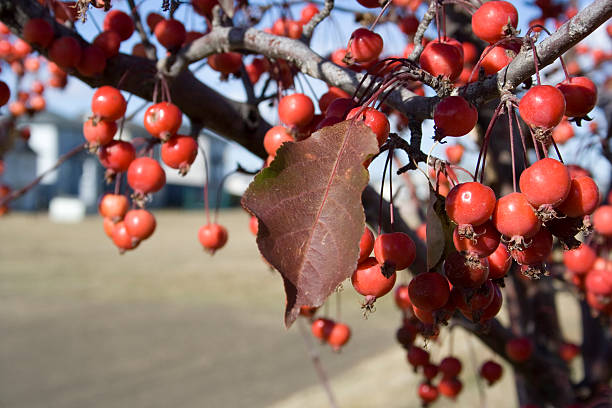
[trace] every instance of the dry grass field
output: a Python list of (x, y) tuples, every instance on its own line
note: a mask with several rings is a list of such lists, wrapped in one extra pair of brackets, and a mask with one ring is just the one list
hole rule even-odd
[[(263, 264), (248, 228), (248, 217), (240, 210), (221, 212), (220, 221), (229, 228), (229, 245), (212, 257), (201, 251), (196, 232), (205, 219), (201, 212), (157, 212), (158, 228), (153, 237), (134, 252), (120, 256), (103, 232), (101, 219), (93, 216), (76, 225), (52, 224), (45, 215), (16, 214), (0, 219), (0, 408), (92, 408), (275, 407), (328, 407), (312, 367), (305, 342), (296, 326), (287, 331), (282, 324), (284, 298), (281, 279)], [(380, 300), (375, 314), (365, 321), (361, 316), (358, 297), (347, 282), (341, 296), (341, 318), (352, 326), (353, 338), (339, 355), (317, 345), (340, 407), (419, 407), (415, 386), (419, 379), (406, 363), (405, 354), (393, 338), (401, 317), (389, 298)], [(485, 400), (479, 398), (469, 345), (473, 344), (474, 359), (478, 361), (492, 357), (487, 349), (458, 331), (454, 339), (456, 353), (465, 357), (462, 377), (465, 387), (456, 407), (516, 407), (511, 376), (507, 371), (502, 382), (487, 390)], [(448, 336), (442, 336), (439, 344), (429, 345), (434, 358), (449, 352)], [(332, 299), (329, 311), (333, 318), (337, 306)], [(565, 317), (576, 321), (571, 307)], [(450, 406), (443, 399), (436, 406)]]

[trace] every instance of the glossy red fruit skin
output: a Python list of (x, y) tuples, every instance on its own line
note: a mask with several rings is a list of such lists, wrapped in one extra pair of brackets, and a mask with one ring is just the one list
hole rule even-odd
[(409, 310), (412, 308), (412, 304), (410, 300), (409, 290), (408, 285), (403, 284), (398, 286), (394, 292), (394, 300), (397, 306), (401, 310)]
[(502, 377), (503, 369), (501, 365), (493, 361), (489, 360), (489, 361), (484, 362), (479, 371), (481, 377), (487, 380), (489, 386), (495, 383)]
[(425, 403), (431, 403), (438, 399), (438, 389), (434, 386), (430, 384), (426, 383), (421, 383), (418, 389), (418, 394), (421, 400)]
[(114, 244), (122, 251), (134, 249), (137, 245), (138, 241), (134, 239), (128, 233), (123, 220), (114, 225), (111, 238), (112, 238)]
[(471, 131), (477, 123), (478, 115), (476, 108), (471, 105), (467, 100), (460, 96), (450, 96), (441, 100), (436, 107), (434, 113), (434, 121), (437, 131), (446, 136), (463, 136)]
[(431, 311), (439, 309), (447, 303), (450, 295), (450, 291), (447, 279), (443, 276), (437, 273), (429, 272), (418, 274), (413, 278), (409, 285), (409, 290), (410, 300), (413, 305), (420, 309)]
[(104, 231), (107, 236), (108, 237), (112, 239), (113, 231), (115, 226), (115, 222), (109, 218), (104, 217), (103, 222), (103, 227)]
[(596, 209), (599, 203), (600, 196), (598, 186), (592, 178), (587, 176), (580, 176), (578, 177), (572, 178), (569, 192), (565, 200), (556, 207), (558, 211), (570, 217), (580, 217), (592, 214)]
[(497, 230), (504, 236), (509, 237), (521, 236), (525, 238), (533, 237), (540, 230), (541, 224), (525, 195), (521, 193), (510, 193), (497, 201), (493, 214), (493, 222)]
[(496, 250), (492, 254), (487, 257), (489, 264), (489, 279), (500, 279), (506, 276), (512, 264), (512, 258), (509, 251), (503, 243), (500, 243)]
[(82, 51), (80, 44), (74, 37), (65, 36), (54, 40), (49, 49), (48, 58), (63, 68), (71, 68), (76, 67), (80, 60), (81, 59)]
[(10, 89), (8, 86), (4, 81), (0, 81), (0, 106), (4, 106), (8, 101), (10, 98)]
[(518, 337), (510, 340), (506, 343), (505, 348), (506, 353), (508, 356), (508, 358), (515, 362), (520, 363), (527, 361), (531, 357), (533, 350), (533, 345), (530, 339), (523, 337)]
[(435, 318), (434, 311), (427, 310), (421, 309), (413, 305), (412, 307), (414, 316), (422, 323), (426, 325), (434, 325), (435, 321)]
[(366, 108), (360, 113), (362, 107), (356, 107), (349, 111), (346, 117), (347, 119), (352, 119), (356, 117), (361, 120), (373, 131), (376, 136), (379, 147), (387, 140), (390, 130), (390, 125), (387, 116), (383, 113), (371, 107)]
[(423, 366), (423, 374), (425, 378), (431, 381), (432, 380), (437, 376), (438, 372), (438, 368), (439, 367), (434, 364), (429, 363)]
[(335, 324), (335, 322), (329, 319), (323, 318), (315, 319), (311, 325), (311, 331), (313, 336), (323, 341), (326, 341), (330, 334), (332, 329)]
[(414, 261), (416, 257), (416, 246), (413, 240), (407, 234), (400, 232), (380, 234), (376, 239), (374, 245), (374, 253), (377, 261), (381, 264), (386, 263), (394, 265), (396, 270), (402, 270), (409, 267)]
[(552, 234), (547, 229), (543, 228), (532, 238), (531, 245), (522, 250), (512, 250), (511, 253), (516, 262), (521, 265), (528, 265), (537, 264), (543, 262), (548, 258), (552, 251), (553, 239)]
[(179, 20), (172, 19), (160, 21), (155, 27), (154, 34), (161, 45), (170, 50), (178, 48), (185, 42), (186, 36), (186, 31), (184, 26)]
[(575, 134), (573, 127), (571, 123), (565, 119), (563, 119), (560, 124), (556, 126), (553, 130), (552, 135), (553, 139), (556, 144), (561, 145), (565, 143), (569, 140), (573, 138)]
[(351, 336), (351, 331), (349, 326), (345, 324), (341, 323), (335, 323), (331, 329), (327, 341), (330, 345), (334, 351), (339, 351), (349, 340)]
[(448, 160), (451, 164), (455, 164), (455, 165), (460, 163), (463, 153), (465, 149), (463, 146), (464, 145), (456, 144), (455, 145), (451, 145), (447, 147), (446, 146), (445, 153), (446, 155)]
[(436, 40), (428, 43), (425, 47), (419, 59), (419, 63), (422, 68), (434, 76), (442, 75), (452, 81), (456, 80), (459, 76), (463, 68), (463, 59), (462, 52), (457, 46)]
[(383, 48), (383, 38), (378, 34), (365, 28), (359, 28), (353, 32), (351, 36), (350, 47), (349, 49), (352, 56), (355, 61), (361, 63), (369, 62), (377, 59)]
[(335, 87), (330, 87), (328, 91), (320, 97), (318, 104), (320, 109), (322, 113), (326, 114), (327, 109), (332, 102), (339, 98), (350, 98), (349, 94), (339, 88)]
[(444, 272), (449, 282), (454, 286), (461, 288), (475, 289), (479, 287), (487, 280), (489, 267), (487, 258), (480, 258), (469, 263), (459, 252), (454, 252), (447, 257), (444, 264)]
[(357, 0), (358, 3), (364, 7), (369, 8), (376, 8), (381, 7), (381, 5), (379, 1), (377, 0)]
[(509, 23), (515, 29), (518, 24), (518, 13), (516, 9), (511, 3), (504, 1), (490, 1), (482, 5), (472, 16), (472, 29), (474, 34), (482, 40), (490, 43), (494, 43), (506, 36), (505, 29)]
[(109, 194), (104, 195), (100, 201), (98, 208), (98, 210), (101, 216), (111, 219), (114, 222), (118, 221), (124, 218), (124, 216), (128, 210), (129, 206), (128, 200), (126, 196), (119, 194)]
[(519, 103), (519, 112), (521, 117), (529, 126), (547, 129), (553, 128), (561, 122), (565, 113), (565, 99), (562, 92), (550, 85), (538, 85), (531, 88), (521, 99)]
[(300, 21), (304, 24), (308, 23), (319, 11), (319, 10), (316, 4), (312, 3), (307, 3), (301, 11), (300, 14)]
[(213, 254), (217, 250), (222, 248), (227, 242), (228, 238), (228, 234), (227, 230), (224, 226), (214, 223), (210, 224), (207, 224), (201, 227), (198, 232), (198, 238), (202, 246), (207, 250)]
[(414, 35), (418, 29), (419, 21), (414, 15), (410, 14), (400, 19), (399, 23), (399, 27), (402, 32), (407, 35), (410, 36)]
[(118, 89), (110, 86), (102, 86), (96, 90), (93, 96), (91, 106), (92, 112), (103, 119), (110, 121), (115, 121), (124, 116), (127, 106), (127, 104), (124, 98)]
[(610, 270), (596, 269), (592, 269), (586, 276), (585, 283), (585, 287), (586, 291), (592, 294), (604, 297), (608, 297), (612, 296), (612, 273)]
[(114, 140), (109, 143), (101, 147), (98, 154), (100, 162), (106, 168), (118, 172), (123, 172), (127, 171), (131, 163), (135, 158), (135, 150), (132, 144), (128, 142), (116, 140)]
[(452, 221), (459, 225), (468, 225), (477, 226), (485, 223), (491, 216), (494, 210), (496, 202), (495, 199), (495, 194), (491, 188), (480, 183), (476, 182), (469, 182), (458, 184), (452, 188), (446, 197), (445, 208), (448, 215)]
[(483, 52), (484, 57), (481, 62), (481, 65), (484, 69), (486, 75), (491, 75), (498, 72), (509, 64), (519, 52), (522, 45), (518, 42), (512, 42), (495, 46), (489, 45)]
[(195, 161), (198, 151), (198, 145), (196, 141), (193, 137), (181, 135), (177, 135), (172, 137), (166, 142), (161, 145), (161, 157), (163, 162), (171, 168), (180, 169), (188, 169), (191, 164)]
[(38, 45), (45, 50), (52, 43), (54, 36), (54, 30), (50, 23), (41, 18), (35, 18), (30, 20), (24, 25), (22, 34), (25, 41), (31, 44)]
[(153, 136), (166, 141), (178, 131), (182, 123), (182, 112), (177, 106), (169, 102), (160, 102), (149, 107), (146, 111), (144, 117), (144, 128)]
[(146, 19), (147, 27), (148, 25), (150, 31), (153, 32), (155, 28), (156, 25), (160, 22), (164, 20), (163, 16), (157, 13), (153, 12), (152, 12), (147, 15)]
[(105, 145), (111, 142), (113, 138), (117, 131), (117, 126), (115, 122), (112, 122), (101, 120), (94, 124), (94, 120), (90, 119), (83, 124), (83, 133), (85, 138), (90, 144), (97, 145)]
[(429, 363), (430, 357), (429, 353), (425, 350), (419, 347), (415, 346), (411, 346), (408, 350), (407, 355), (407, 359), (409, 363), (414, 367), (424, 366)]
[(488, 221), (474, 228), (474, 231), (476, 236), (473, 240), (469, 238), (464, 238), (460, 237), (457, 227), (453, 233), (453, 242), (457, 251), (470, 255), (475, 255), (479, 257), (486, 257), (495, 252), (499, 245), (501, 236), (489, 219)]
[(569, 117), (584, 117), (594, 108), (597, 102), (597, 86), (587, 77), (572, 77), (569, 82), (566, 80), (560, 83), (556, 86), (564, 95), (566, 103), (566, 109), (565, 114)]
[(314, 105), (311, 99), (306, 95), (299, 93), (296, 93), (282, 97), (278, 106), (279, 117), (282, 122), (290, 126), (302, 127), (308, 125), (312, 120), (314, 116)]
[(458, 376), (462, 369), (462, 364), (460, 360), (455, 357), (450, 356), (444, 358), (439, 364), (439, 371), (446, 377), (454, 377)]
[(602, 205), (594, 211), (592, 218), (593, 224), (595, 231), (604, 236), (608, 237), (612, 236), (612, 205)]
[(165, 172), (156, 160), (148, 157), (141, 157), (134, 160), (130, 165), (127, 172), (127, 181), (131, 188), (136, 192), (145, 194), (157, 192), (165, 185), (166, 179)]
[(576, 274), (583, 275), (587, 274), (593, 266), (597, 257), (595, 250), (583, 243), (577, 248), (565, 251), (563, 255), (563, 262), (568, 269)]
[(240, 53), (232, 52), (228, 52), (226, 53), (214, 54), (208, 57), (208, 64), (212, 69), (225, 75), (233, 74), (237, 73), (240, 69), (242, 62), (242, 56)]
[(359, 243), (360, 252), (359, 255), (358, 263), (362, 262), (369, 258), (372, 251), (374, 247), (375, 239), (373, 234), (371, 230), (366, 226)]
[(356, 270), (351, 277), (351, 281), (356, 291), (362, 295), (367, 296), (372, 296), (376, 298), (380, 298), (392, 290), (396, 280), (396, 275), (394, 272), (389, 279), (382, 274), (381, 266), (372, 256), (358, 265)]
[(124, 219), (124, 224), (129, 235), (139, 240), (145, 240), (151, 236), (154, 232), (156, 227), (156, 220), (152, 213), (143, 209), (136, 209), (126, 212)]
[(122, 41), (124, 41), (130, 38), (134, 31), (134, 23), (131, 17), (127, 14), (119, 10), (111, 10), (106, 13), (103, 25), (103, 29), (106, 31), (114, 31), (118, 33)]
[(92, 77), (103, 73), (106, 67), (106, 56), (103, 50), (96, 46), (90, 46), (83, 48), (81, 58), (76, 67), (80, 74), (87, 77)]
[(438, 385), (438, 392), (448, 398), (455, 399), (457, 395), (461, 392), (463, 386), (461, 382), (458, 378), (452, 377), (447, 378), (443, 378)]
[(118, 55), (121, 43), (121, 39), (118, 33), (114, 31), (102, 31), (94, 40), (93, 45), (96, 46), (102, 50), (107, 58), (111, 58)]
[(565, 199), (570, 191), (571, 183), (570, 175), (565, 165), (557, 160), (550, 158), (544, 158), (537, 161), (522, 172), (519, 182), (521, 191), (534, 208), (538, 208), (544, 204), (548, 204), (554, 207), (562, 203)]
[(288, 142), (293, 142), (295, 141), (293, 137), (287, 131), (283, 126), (274, 126), (267, 131), (264, 137), (264, 148), (267, 153), (271, 156), (275, 156), (277, 151), (283, 143)]

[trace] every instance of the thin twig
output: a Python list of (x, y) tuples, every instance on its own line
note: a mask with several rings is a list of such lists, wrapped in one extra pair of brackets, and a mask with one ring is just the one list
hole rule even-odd
[(334, 7), (334, 0), (325, 0), (324, 7), (314, 16), (312, 18), (306, 25), (304, 25), (302, 33), (304, 38), (310, 39), (317, 25), (330, 15), (331, 12)]

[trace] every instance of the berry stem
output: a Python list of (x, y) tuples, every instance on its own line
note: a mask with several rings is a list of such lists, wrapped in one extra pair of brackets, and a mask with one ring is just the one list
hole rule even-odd
[(214, 223), (217, 223), (219, 210), (221, 202), (223, 187), (225, 182), (230, 175), (234, 174), (237, 170), (238, 169), (234, 169), (223, 176), (220, 182), (216, 193), (216, 197), (214, 217)]
[(120, 194), (121, 188), (121, 183), (122, 173), (118, 173), (115, 175), (115, 179), (114, 194), (116, 195)]
[[(492, 129), (504, 105), (501, 102), (496, 108), (489, 124), (485, 133), (483, 140), (483, 144), (479, 153), (475, 171), (474, 176), (474, 181), (478, 178), (481, 159), (483, 163), (482, 166), (482, 172), (484, 174), (485, 163), (488, 145), (489, 140)], [(482, 183), (483, 178), (483, 174), (482, 173), (480, 178)]]
[(207, 224), (210, 224), (210, 218), (209, 199), (208, 195), (210, 194), (208, 190), (209, 186), (209, 170), (207, 156), (205, 151), (198, 142), (198, 147), (203, 157), (204, 162), (205, 174), (204, 197), (205, 212)]
[(526, 37), (530, 43), (533, 55), (534, 65), (535, 72), (536, 76), (537, 85), (540, 86), (541, 84), (541, 80), (539, 71), (539, 67), (537, 53), (535, 45), (533, 38), (529, 35), (530, 33), (526, 36)]
[(394, 197), (392, 184), (393, 172), (392, 168), (393, 164), (394, 150), (393, 146), (391, 146), (388, 153), (389, 159), (388, 157), (389, 167), (389, 186), (390, 198), (389, 202), (390, 220), (391, 231), (394, 232), (394, 208), (393, 201)]
[(513, 108), (509, 110), (510, 114), (516, 122), (519, 133), (520, 136), (523, 149), (524, 168), (526, 168), (530, 166), (527, 153), (527, 149), (525, 136), (521, 125), (515, 112), (514, 107)]
[(385, 180), (386, 173), (388, 165), (390, 160), (390, 156), (388, 155), (386, 159), (383, 171), (381, 183), (380, 194), (379, 204), (378, 225), (378, 235), (380, 235), (382, 230), (382, 214), (383, 200), (384, 202), (383, 196)]
[(392, 1), (387, 1), (386, 3), (374, 21), (369, 28), (370, 31), (373, 31), (374, 28), (377, 24), (382, 16), (392, 3)]
[(506, 104), (507, 111), (509, 131), (509, 135), (511, 152), (512, 175), (513, 181), (513, 191), (517, 193), (516, 174), (516, 162), (514, 144), (514, 135), (512, 119), (510, 113), (510, 107)]

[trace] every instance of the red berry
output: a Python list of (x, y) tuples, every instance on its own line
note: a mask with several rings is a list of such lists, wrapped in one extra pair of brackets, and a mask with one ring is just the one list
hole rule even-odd
[(93, 96), (91, 106), (92, 112), (97, 116), (105, 120), (111, 121), (115, 121), (121, 118), (125, 113), (127, 106), (127, 104), (124, 98), (118, 89), (110, 86), (102, 86), (96, 90)]
[(586, 291), (598, 296), (608, 298), (612, 295), (612, 274), (610, 270), (596, 269), (592, 269), (586, 276), (585, 283), (585, 287)]
[(121, 39), (118, 33), (114, 31), (103, 31), (93, 40), (93, 45), (99, 48), (103, 51), (106, 58), (111, 58), (118, 55), (121, 42)]
[(454, 286), (461, 288), (472, 288), (474, 289), (479, 287), (488, 279), (488, 260), (485, 258), (481, 258), (468, 261), (464, 256), (457, 252), (453, 252), (447, 257), (444, 263), (444, 272), (449, 282)]
[(457, 144), (453, 145), (451, 145), (447, 147), (446, 146), (445, 153), (449, 162), (452, 164), (459, 164), (461, 160), (464, 150), (464, 149), (463, 145)]
[(571, 179), (571, 184), (569, 192), (565, 200), (555, 208), (569, 217), (580, 217), (592, 214), (599, 204), (599, 190), (596, 183), (591, 177), (585, 176), (580, 176)]
[(498, 381), (502, 377), (503, 369), (501, 365), (493, 361), (489, 360), (489, 361), (484, 362), (480, 369), (480, 376), (487, 380), (488, 385), (492, 385)]
[(434, 113), (434, 121), (437, 131), (443, 136), (462, 136), (470, 132), (476, 124), (478, 119), (478, 114), (476, 109), (466, 100), (460, 96), (450, 96), (441, 100), (436, 107)]
[(411, 36), (415, 34), (418, 28), (419, 21), (414, 15), (410, 14), (400, 19), (399, 23), (399, 27), (402, 32), (407, 35)]
[(592, 218), (595, 231), (604, 236), (608, 237), (612, 236), (612, 205), (603, 205), (596, 209), (593, 214)]
[(312, 120), (314, 116), (314, 105), (309, 97), (300, 93), (296, 93), (282, 97), (279, 103), (278, 109), (280, 120), (287, 125), (301, 127), (308, 125)]
[(505, 37), (510, 32), (518, 26), (518, 13), (515, 7), (510, 3), (506, 1), (490, 1), (483, 4), (472, 16), (472, 29), (474, 34), (481, 39), (490, 43), (494, 43)]
[(149, 107), (146, 111), (144, 117), (144, 126), (149, 133), (153, 136), (166, 141), (172, 136), (176, 134), (182, 123), (182, 112), (177, 106), (169, 102), (160, 102)]
[(128, 210), (129, 206), (128, 200), (126, 196), (119, 194), (105, 194), (100, 201), (98, 208), (100, 215), (111, 220), (111, 221), (116, 222), (122, 220), (124, 216)]
[(134, 209), (136, 210), (131, 210), (125, 214), (124, 221), (125, 226), (129, 235), (141, 241), (145, 240), (151, 236), (155, 230), (156, 226), (156, 221), (154, 216), (149, 211), (142, 209)]
[(371, 254), (374, 247), (374, 243), (375, 241), (374, 236), (371, 230), (366, 226), (359, 243), (360, 252), (359, 255), (358, 263), (365, 261)]
[(553, 239), (552, 234), (547, 229), (543, 228), (533, 237), (529, 246), (521, 250), (516, 249), (511, 251), (512, 256), (519, 265), (528, 265), (537, 264), (546, 261), (552, 251)]
[(496, 250), (492, 254), (487, 257), (489, 264), (489, 279), (500, 279), (506, 276), (512, 264), (512, 258), (509, 252), (504, 244), (500, 243)]
[(104, 120), (96, 121), (89, 119), (83, 124), (83, 133), (86, 140), (92, 145), (105, 145), (111, 142), (117, 131), (117, 126), (115, 122), (106, 121)]
[(414, 241), (407, 234), (400, 232), (380, 234), (376, 239), (374, 245), (374, 253), (377, 261), (382, 264), (388, 264), (394, 266), (396, 270), (402, 270), (409, 267), (414, 261), (416, 257), (416, 247)]
[(486, 257), (492, 254), (499, 246), (501, 235), (495, 228), (492, 222), (489, 220), (481, 225), (474, 228), (475, 238), (460, 237), (458, 229), (457, 227), (453, 233), (453, 241), (457, 251), (462, 252), (468, 255), (474, 255), (478, 257)]
[(350, 95), (341, 89), (336, 87), (329, 87), (329, 91), (322, 95), (318, 103), (320, 109), (322, 113), (326, 114), (327, 109), (332, 102), (339, 98), (350, 98)]
[(560, 124), (556, 126), (553, 130), (552, 135), (553, 139), (556, 144), (561, 145), (565, 143), (569, 140), (574, 137), (575, 133), (572, 125), (567, 119), (563, 119)]
[(356, 62), (363, 63), (376, 60), (382, 51), (383, 47), (383, 38), (378, 34), (365, 28), (359, 28), (352, 32), (349, 51)]
[(163, 162), (171, 168), (179, 169), (182, 175), (186, 174), (189, 170), (190, 165), (194, 162), (198, 152), (198, 145), (196, 141), (193, 137), (180, 135), (173, 136), (166, 142), (161, 145), (161, 157)]
[(450, 356), (445, 358), (440, 362), (439, 367), (439, 371), (446, 377), (454, 377), (458, 376), (462, 369), (462, 365), (460, 360), (454, 357)]
[(138, 241), (128, 234), (124, 221), (120, 221), (114, 225), (111, 237), (114, 243), (119, 249), (122, 252), (128, 250), (134, 249), (138, 245)]
[(437, 376), (439, 369), (438, 371), (438, 366), (435, 365), (431, 363), (429, 363), (423, 366), (423, 373), (424, 377), (431, 381), (432, 380)]
[(267, 131), (264, 137), (264, 148), (267, 153), (271, 156), (275, 156), (277, 151), (283, 143), (288, 142), (293, 142), (295, 141), (293, 137), (287, 131), (283, 126), (274, 126)]
[(294, 39), (299, 39), (302, 34), (302, 22), (287, 19), (287, 18), (282, 17), (274, 22), (272, 29), (272, 33), (276, 35), (288, 37)]
[(450, 190), (446, 199), (445, 208), (448, 215), (452, 221), (459, 225), (468, 225), (477, 226), (486, 222), (492, 214), (495, 207), (495, 195), (492, 189), (477, 182), (467, 182), (458, 184)]
[(366, 108), (362, 111), (362, 107), (356, 107), (349, 111), (346, 117), (348, 120), (358, 116), (358, 119), (363, 121), (375, 134), (380, 147), (387, 140), (390, 130), (390, 125), (387, 116), (381, 112), (371, 107)]
[(539, 231), (541, 224), (525, 195), (521, 193), (510, 193), (497, 201), (493, 214), (493, 222), (497, 230), (503, 235), (507, 237), (519, 237), (528, 238), (532, 237)]
[(152, 12), (148, 14), (146, 18), (146, 22), (151, 32), (154, 32), (156, 25), (160, 22), (164, 20), (163, 16), (157, 13), (153, 12)]
[(421, 399), (424, 403), (430, 403), (435, 401), (438, 397), (438, 391), (436, 387), (428, 383), (421, 383), (418, 389), (418, 394)]
[(38, 45), (45, 50), (52, 43), (54, 36), (54, 30), (50, 23), (44, 19), (40, 18), (29, 19), (24, 26), (22, 35), (24, 40), (31, 44)]
[(533, 207), (537, 208), (544, 204), (550, 205), (554, 207), (562, 203), (570, 191), (571, 181), (567, 168), (560, 161), (550, 158), (545, 158), (537, 161), (521, 173), (519, 184), (522, 192)]
[(450, 292), (447, 279), (443, 276), (437, 273), (431, 272), (426, 272), (415, 276), (411, 281), (409, 285), (409, 290), (410, 300), (412, 304), (420, 309), (431, 311), (439, 309), (446, 304), (450, 296)]
[(408, 285), (402, 284), (397, 287), (394, 293), (394, 299), (396, 304), (399, 309), (404, 310), (410, 310), (412, 306), (410, 299), (409, 290)]
[(421, 67), (432, 75), (437, 76), (441, 75), (453, 81), (459, 77), (463, 68), (463, 59), (462, 50), (458, 47), (447, 42), (442, 42), (435, 40), (428, 43), (425, 47), (420, 57), (419, 62)]
[(568, 269), (576, 274), (583, 275), (589, 272), (593, 266), (597, 257), (596, 251), (586, 244), (581, 244), (579, 247), (574, 249), (565, 251), (563, 255), (563, 262)]
[(341, 323), (335, 323), (332, 327), (328, 337), (327, 338), (327, 342), (332, 346), (333, 350), (338, 351), (349, 341), (351, 335), (351, 331), (348, 325)]
[(412, 307), (413, 311), (413, 313), (418, 320), (422, 323), (426, 325), (434, 325), (436, 319), (434, 313), (434, 311), (421, 309), (413, 305)]
[(370, 257), (358, 265), (356, 270), (351, 277), (351, 281), (356, 291), (362, 295), (377, 298), (381, 297), (388, 293), (394, 286), (396, 278), (396, 274), (394, 273), (388, 278), (384, 276), (381, 269), (381, 265), (377, 262), (375, 258)]
[(316, 4), (312, 3), (307, 3), (301, 11), (300, 16), (300, 21), (304, 24), (308, 23), (319, 11), (319, 10)]
[(449, 378), (443, 378), (438, 385), (438, 391), (443, 395), (448, 398), (455, 399), (457, 395), (461, 392), (462, 388), (462, 383), (458, 378), (453, 377)]
[(566, 105), (565, 115), (569, 117), (584, 117), (594, 108), (597, 102), (597, 86), (587, 77), (573, 77), (568, 81), (566, 80), (560, 83), (556, 86), (562, 93), (565, 97)]
[(249, 228), (252, 234), (256, 236), (257, 236), (258, 230), (258, 220), (256, 216), (251, 216), (249, 222)]
[(81, 59), (82, 51), (80, 44), (75, 38), (66, 36), (56, 39), (50, 46), (48, 55), (49, 59), (58, 65), (63, 68), (71, 68), (76, 67), (80, 60)]
[(218, 4), (218, 0), (191, 0), (192, 5), (197, 14), (210, 18), (212, 15), (212, 10), (214, 6)]
[(184, 26), (179, 20), (172, 19), (160, 21), (155, 27), (154, 34), (161, 45), (170, 50), (178, 48), (185, 42), (186, 36), (186, 31)]
[(0, 81), (0, 106), (4, 106), (8, 101), (10, 98), (10, 89), (8, 86), (4, 81)]
[(311, 331), (314, 336), (319, 339), (323, 341), (327, 340), (335, 324), (332, 320), (324, 318), (315, 319), (311, 325)]
[(131, 163), (135, 158), (135, 150), (132, 144), (128, 142), (116, 140), (114, 140), (109, 143), (101, 147), (98, 154), (100, 162), (106, 168), (118, 172), (125, 172), (129, 167)]
[(106, 56), (103, 50), (95, 46), (88, 46), (83, 48), (81, 58), (76, 67), (80, 74), (87, 77), (92, 77), (103, 73), (106, 66)]
[(517, 337), (519, 338), (514, 338), (508, 341), (505, 346), (505, 350), (508, 358), (515, 362), (520, 363), (527, 361), (530, 358), (533, 351), (533, 345), (530, 339), (525, 337)]
[(553, 128), (560, 123), (565, 113), (565, 99), (562, 92), (550, 85), (538, 85), (531, 88), (521, 99), (519, 103), (519, 111), (520, 115), (529, 126), (547, 129)]
[(114, 31), (118, 33), (122, 41), (124, 41), (130, 38), (134, 31), (134, 23), (132, 19), (129, 15), (122, 11), (118, 10), (112, 10), (107, 12), (104, 20), (103, 27), (104, 31)]
[(129, 185), (135, 192), (145, 194), (157, 192), (165, 185), (166, 179), (165, 172), (156, 160), (148, 157), (141, 157), (132, 161), (127, 172), (127, 180)]
[(232, 52), (228, 52), (226, 53), (214, 54), (208, 57), (208, 64), (212, 69), (225, 75), (233, 74), (237, 73), (240, 69), (242, 62), (242, 56), (240, 53)]
[(487, 46), (483, 52), (484, 58), (482, 58), (481, 65), (484, 69), (486, 75), (491, 75), (498, 72), (509, 64), (516, 56), (520, 52), (521, 44), (520, 42), (510, 42), (494, 46), (492, 45)]
[(567, 362), (570, 362), (580, 353), (580, 349), (578, 345), (572, 343), (564, 342), (560, 345), (559, 350), (559, 354), (562, 359)]
[(216, 250), (221, 249), (226, 243), (228, 239), (228, 233), (226, 228), (221, 225), (215, 223), (207, 224), (201, 227), (198, 232), (198, 238), (203, 248), (212, 254), (214, 254)]
[(419, 347), (415, 346), (411, 346), (408, 351), (407, 355), (407, 359), (410, 364), (414, 367), (424, 366), (429, 363), (430, 358), (429, 353), (425, 350)]

